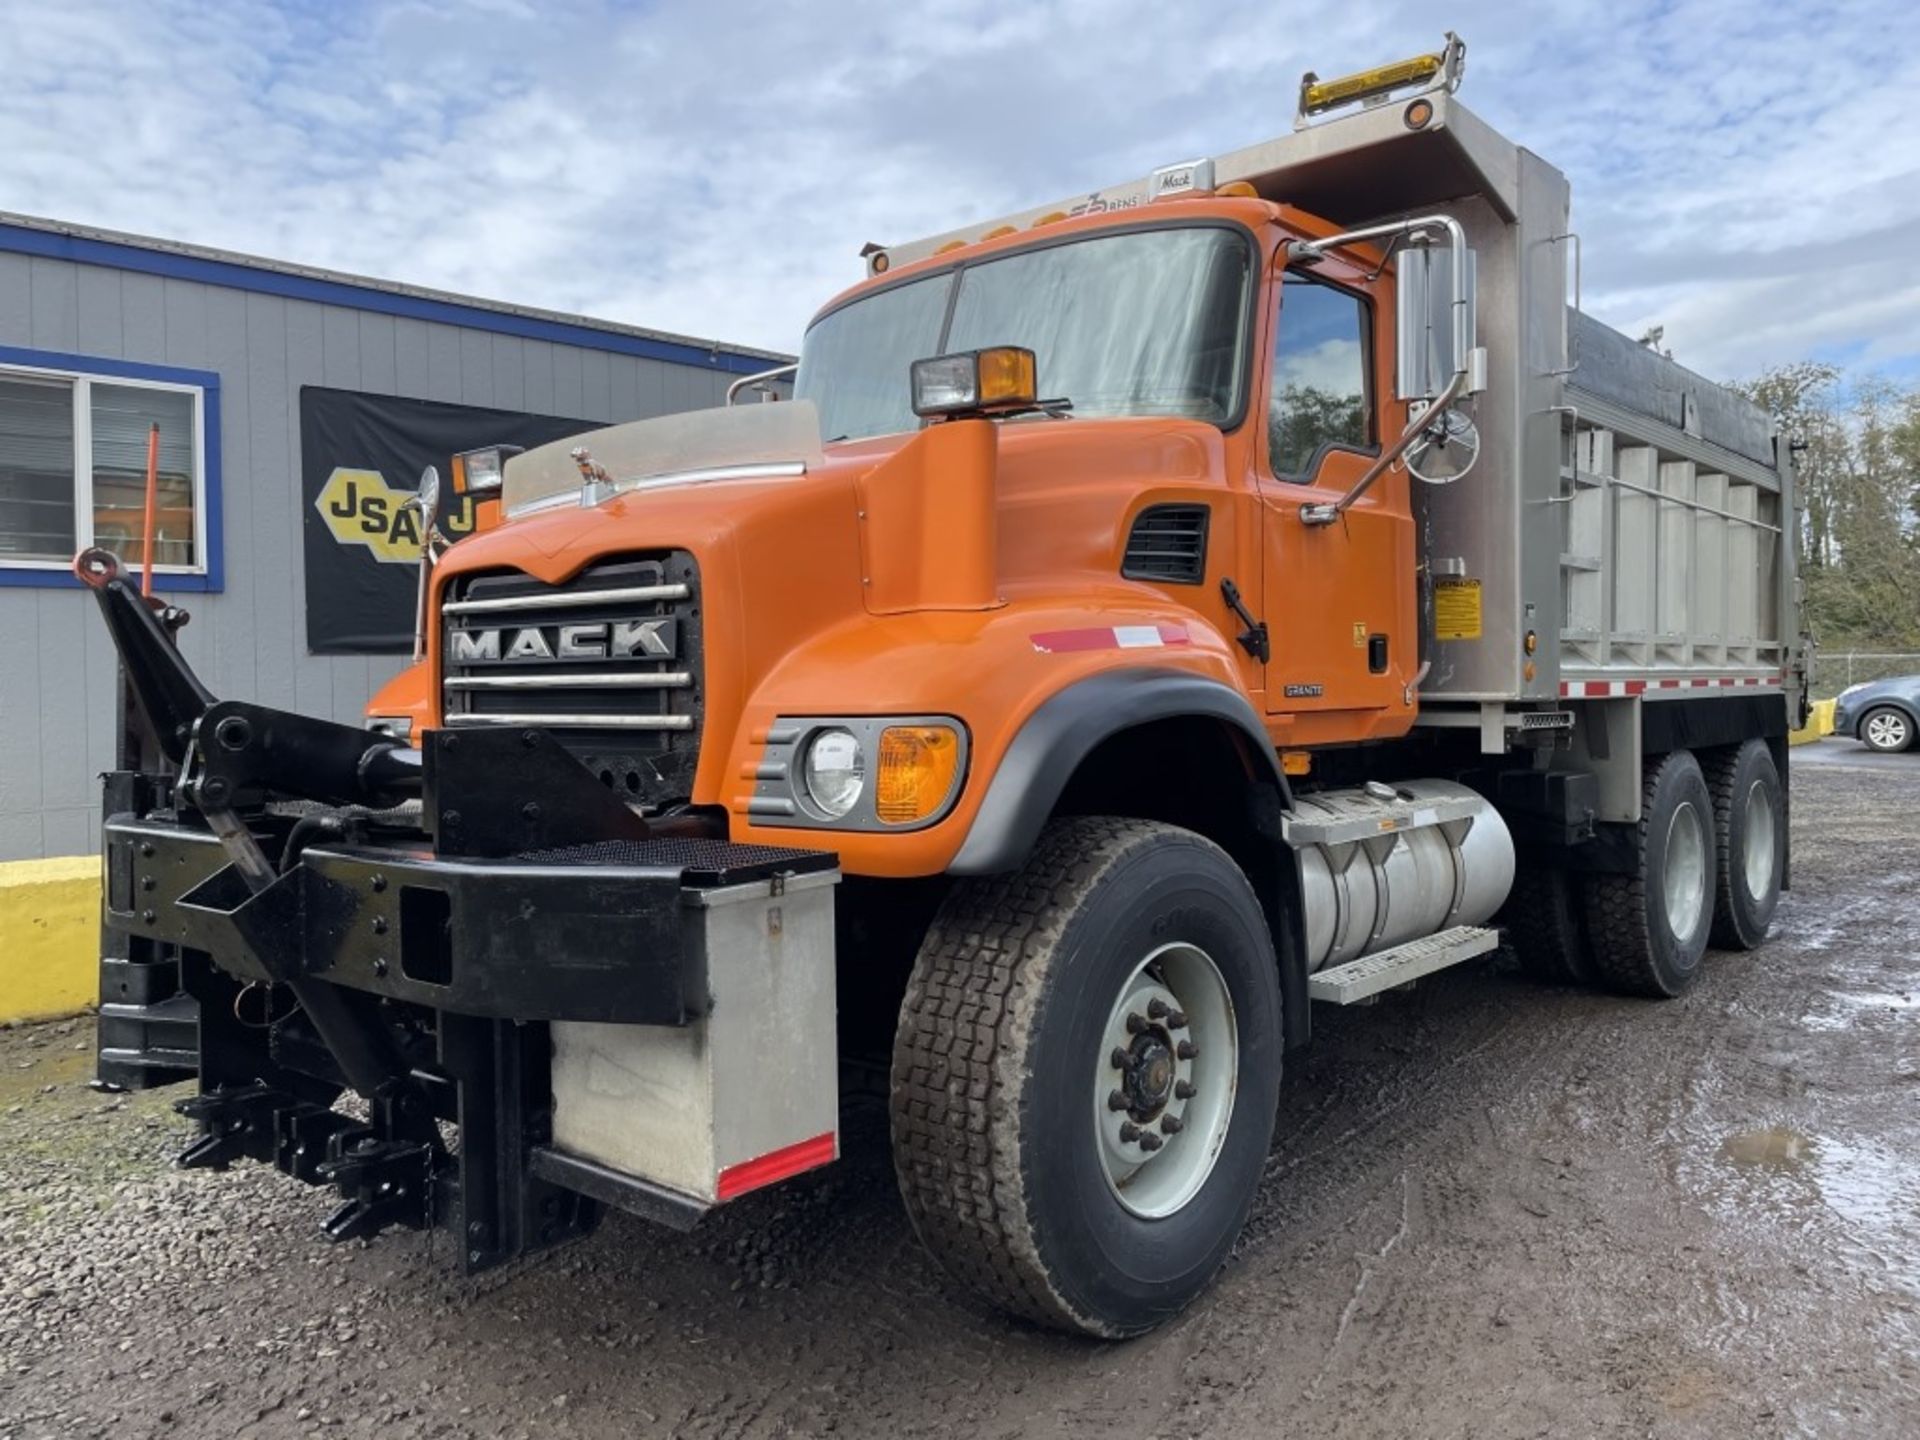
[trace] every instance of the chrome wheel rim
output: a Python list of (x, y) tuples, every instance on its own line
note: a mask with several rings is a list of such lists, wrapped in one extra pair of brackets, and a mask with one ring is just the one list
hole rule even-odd
[(1665, 852), (1664, 885), (1666, 912), (1671, 933), (1683, 942), (1690, 940), (1700, 923), (1706, 897), (1706, 858), (1705, 831), (1698, 809), (1690, 802), (1684, 802), (1676, 808), (1670, 821)]
[(1231, 995), (1217, 965), (1206, 952), (1188, 943), (1161, 945), (1141, 960), (1122, 984), (1109, 1015), (1095, 1063), (1093, 1107), (1101, 1161), (1109, 1190), (1126, 1210), (1145, 1219), (1163, 1218), (1180, 1210), (1201, 1190), (1217, 1161), (1230, 1124), (1238, 1075), (1237, 1021)]
[(1763, 901), (1772, 889), (1776, 848), (1775, 817), (1765, 784), (1756, 780), (1746, 795), (1745, 836), (1743, 861), (1744, 875), (1748, 896)]
[(1867, 722), (1867, 738), (1877, 748), (1891, 750), (1904, 748), (1908, 738), (1908, 728), (1905, 719), (1897, 714), (1883, 711), (1870, 717)]

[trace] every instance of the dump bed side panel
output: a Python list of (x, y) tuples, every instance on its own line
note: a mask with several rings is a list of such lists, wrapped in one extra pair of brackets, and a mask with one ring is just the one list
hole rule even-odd
[(1561, 552), (1560, 689), (1568, 697), (1768, 690), (1798, 698), (1799, 594), (1795, 572), (1797, 517), (1790, 458), (1768, 415), (1738, 396), (1582, 315), (1573, 322), (1575, 371), (1567, 378), (1568, 446), (1557, 478)]

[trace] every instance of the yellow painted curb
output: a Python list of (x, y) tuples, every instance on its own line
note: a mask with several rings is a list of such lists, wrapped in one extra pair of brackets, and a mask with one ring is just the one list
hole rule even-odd
[(1791, 732), (1789, 738), (1791, 744), (1803, 744), (1812, 742), (1832, 734), (1834, 729), (1835, 699), (1813, 701), (1806, 728)]
[(58, 1017), (75, 1013), (97, 1000), (100, 904), (100, 860), (95, 855), (0, 863), (0, 1022)]

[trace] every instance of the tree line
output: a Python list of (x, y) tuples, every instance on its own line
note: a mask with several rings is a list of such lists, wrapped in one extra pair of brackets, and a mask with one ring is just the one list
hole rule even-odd
[(1920, 651), (1920, 386), (1902, 386), (1883, 377), (1846, 377), (1837, 365), (1808, 361), (1776, 368), (1735, 388), (1780, 418), (1784, 434), (1793, 446), (1798, 486), (1805, 506), (1800, 538), (1800, 572), (1805, 583), (1807, 627), (1823, 650)]

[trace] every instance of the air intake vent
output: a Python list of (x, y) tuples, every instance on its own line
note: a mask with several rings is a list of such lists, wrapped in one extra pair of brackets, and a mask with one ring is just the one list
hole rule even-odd
[(1122, 569), (1123, 577), (1162, 583), (1202, 584), (1206, 567), (1206, 548), (1210, 509), (1204, 505), (1156, 505), (1141, 512), (1135, 521), (1127, 543)]

